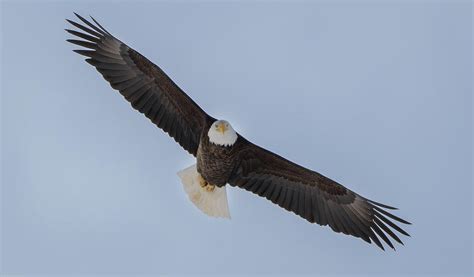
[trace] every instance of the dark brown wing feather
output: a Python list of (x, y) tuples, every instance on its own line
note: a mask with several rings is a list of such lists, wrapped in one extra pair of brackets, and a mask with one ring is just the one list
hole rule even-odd
[(366, 199), (334, 181), (322, 175), (291, 162), (240, 137), (238, 143), (240, 149), (236, 156), (237, 163), (229, 183), (230, 185), (240, 187), (253, 192), (304, 218), (310, 222), (322, 225), (328, 225), (335, 231), (361, 238), (368, 242), (373, 242), (383, 249), (379, 237), (392, 248), (394, 247), (389, 237), (402, 244), (402, 242), (392, 229), (404, 235), (410, 236), (393, 221), (397, 221), (406, 224), (410, 223), (389, 213), (383, 209), (395, 209), (395, 208)]
[(71, 34), (77, 36), (81, 40), (71, 39), (66, 41), (89, 49), (87, 50), (73, 50), (76, 52), (89, 58), (85, 60), (95, 67), (111, 85), (115, 89), (119, 91), (132, 105), (135, 109), (142, 113), (160, 128), (166, 132), (185, 149), (196, 157), (201, 132), (206, 124), (215, 120), (208, 115), (187, 95), (158, 67), (143, 56), (114, 37), (92, 18), (94, 24), (75, 14), (85, 25), (80, 24), (70, 20), (68, 22), (83, 32), (66, 29)]

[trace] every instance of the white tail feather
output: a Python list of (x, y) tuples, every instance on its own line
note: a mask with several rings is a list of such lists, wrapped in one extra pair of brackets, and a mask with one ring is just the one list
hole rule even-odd
[(194, 165), (182, 170), (177, 173), (181, 180), (184, 189), (189, 198), (194, 205), (203, 212), (208, 215), (213, 217), (217, 217), (230, 218), (230, 216), (225, 186), (221, 187), (216, 186), (214, 190), (210, 192), (201, 187), (199, 182), (200, 178), (199, 174), (197, 171), (195, 163)]

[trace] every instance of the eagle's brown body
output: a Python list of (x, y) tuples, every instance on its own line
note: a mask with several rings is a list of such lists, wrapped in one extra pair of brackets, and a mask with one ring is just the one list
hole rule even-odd
[(340, 184), (316, 172), (300, 166), (248, 141), (240, 135), (232, 146), (221, 146), (211, 143), (208, 136), (209, 128), (216, 120), (205, 112), (156, 65), (109, 33), (94, 19), (95, 25), (78, 15), (84, 25), (68, 20), (68, 22), (82, 31), (66, 30), (80, 39), (70, 39), (69, 42), (87, 48), (74, 51), (87, 57), (86, 61), (95, 67), (110, 84), (137, 110), (142, 113), (157, 126), (166, 132), (187, 151), (197, 158), (197, 169), (206, 182), (216, 186), (223, 186), (227, 184), (245, 189), (265, 198), (289, 211), (293, 212), (311, 222), (329, 226), (335, 231), (361, 238), (369, 243), (373, 242), (383, 249), (380, 239), (393, 248), (390, 238), (400, 243), (403, 243), (394, 231), (409, 236), (396, 222), (410, 223), (386, 211), (395, 208), (381, 204), (363, 197)]
[(209, 137), (207, 135), (209, 128), (209, 126), (203, 130), (196, 157), (197, 161), (197, 170), (207, 183), (220, 187), (228, 183), (236, 165), (236, 160), (238, 151), (241, 144), (240, 137), (234, 145), (225, 147), (226, 146), (219, 146), (209, 141)]

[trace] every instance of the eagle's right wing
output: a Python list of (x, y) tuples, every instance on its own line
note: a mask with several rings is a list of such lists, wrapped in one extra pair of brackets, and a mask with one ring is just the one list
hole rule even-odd
[(85, 25), (79, 24), (70, 20), (66, 21), (84, 32), (65, 30), (83, 40), (69, 39), (67, 41), (90, 50), (73, 50), (76, 52), (89, 58), (85, 60), (95, 67), (111, 85), (115, 89), (119, 91), (132, 105), (135, 109), (142, 113), (160, 128), (166, 132), (185, 149), (196, 157), (201, 133), (206, 124), (214, 120), (208, 115), (187, 95), (158, 67), (143, 56), (116, 38), (107, 31), (96, 21), (91, 19), (97, 24), (93, 24), (77, 14), (76, 15)]

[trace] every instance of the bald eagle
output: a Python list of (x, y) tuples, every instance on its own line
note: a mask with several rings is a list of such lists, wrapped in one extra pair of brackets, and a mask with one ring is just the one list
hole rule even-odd
[(410, 235), (395, 223), (411, 224), (409, 222), (394, 215), (388, 211), (396, 208), (370, 200), (317, 172), (303, 167), (250, 142), (234, 130), (230, 123), (224, 120), (218, 120), (209, 115), (175, 84), (159, 67), (115, 37), (91, 17), (92, 23), (79, 15), (75, 14), (82, 24), (67, 19), (77, 30), (65, 30), (78, 38), (66, 40), (87, 49), (73, 51), (87, 57), (86, 61), (97, 69), (110, 84), (115, 89), (137, 110), (142, 113), (157, 126), (162, 129), (186, 150), (196, 158), (197, 164), (180, 172), (179, 176), (191, 201), (204, 212), (213, 216), (229, 217), (225, 188), (226, 184), (250, 191), (309, 221), (323, 226), (328, 225), (334, 231), (360, 238), (369, 243), (374, 242), (379, 248), (384, 249), (380, 239), (394, 249), (391, 239), (403, 245), (396, 232), (408, 236)]

